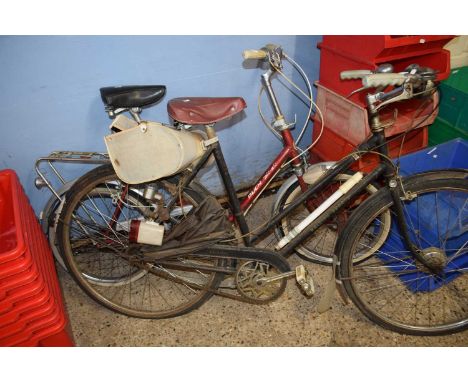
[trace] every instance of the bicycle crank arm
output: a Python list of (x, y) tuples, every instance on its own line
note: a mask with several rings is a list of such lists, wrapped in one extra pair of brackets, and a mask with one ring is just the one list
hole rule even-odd
[(292, 277), (296, 275), (296, 270), (292, 271), (291, 271), (283, 273), (279, 275), (269, 277), (265, 277), (258, 279), (258, 282), (265, 283), (263, 284), (274, 282), (283, 279)]
[(304, 265), (300, 265), (295, 268), (297, 269), (287, 272), (285, 272), (279, 275), (268, 277), (259, 278), (257, 281), (264, 284), (271, 283), (286, 278), (295, 277), (297, 282), (304, 293), (309, 297), (314, 295), (315, 291), (314, 283), (312, 278), (307, 270)]

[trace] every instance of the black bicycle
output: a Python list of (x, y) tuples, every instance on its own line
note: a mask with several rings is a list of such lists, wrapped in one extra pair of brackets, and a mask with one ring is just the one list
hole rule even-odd
[[(119, 179), (111, 165), (99, 167), (80, 178), (69, 191), (58, 221), (57, 238), (59, 247), (71, 273), (80, 286), (96, 301), (120, 313), (143, 318), (166, 318), (186, 313), (198, 307), (214, 294), (252, 303), (266, 303), (280, 296), (285, 287), (286, 279), (294, 275), (305, 294), (313, 295), (313, 282), (303, 266), (291, 270), (285, 258), (305, 242), (322, 226), (359, 200), (340, 235), (335, 248), (334, 262), (335, 278), (331, 284), (343, 288), (354, 303), (369, 319), (386, 328), (404, 333), (420, 335), (439, 335), (465, 330), (468, 324), (467, 249), (468, 236), (467, 171), (454, 169), (428, 172), (402, 178), (395, 163), (388, 156), (388, 143), (379, 114), (384, 106), (418, 97), (429, 97), (435, 90), (435, 72), (415, 65), (400, 73), (375, 73), (367, 71), (343, 72), (342, 78), (361, 78), (366, 89), (377, 88), (377, 92), (367, 95), (367, 107), (372, 135), (351, 154), (335, 164), (317, 180), (289, 198), (264, 226), (251, 230), (245, 219), (216, 134), (213, 111), (226, 106), (226, 99), (211, 98), (209, 105), (196, 98), (173, 104), (176, 124), (169, 128), (181, 132), (192, 129), (188, 117), (192, 112), (204, 120), (204, 154), (177, 175), (138, 184), (128, 184)], [(194, 178), (213, 156), (227, 192), (232, 225), (219, 204)], [(352, 165), (368, 152), (376, 153), (381, 161), (368, 175), (357, 171), (337, 182), (338, 177), (349, 173)], [(144, 225), (165, 231), (162, 245), (155, 246), (136, 239), (135, 226)], [(247, 51), (245, 57), (269, 61), (274, 66), (282, 50), (270, 45), (258, 51)], [(279, 235), (275, 251), (257, 248), (255, 244), (273, 229)], [(297, 223), (284, 226), (285, 219), (297, 215), (298, 211), (308, 211)], [(366, 190), (369, 185), (378, 186), (378, 191), (369, 196)], [(277, 123), (280, 132), (289, 128), (287, 123)], [(317, 198), (324, 189), (328, 189), (326, 198)], [(272, 104), (277, 103), (273, 93), (269, 93)], [(276, 115), (277, 121), (285, 122), (281, 115)], [(140, 120), (136, 129), (143, 129)], [(234, 114), (230, 109), (225, 118)], [(330, 191), (330, 184), (337, 185)]]

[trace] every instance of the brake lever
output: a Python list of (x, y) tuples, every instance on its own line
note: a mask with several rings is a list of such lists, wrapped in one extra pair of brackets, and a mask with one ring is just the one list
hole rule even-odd
[(265, 48), (268, 54), (268, 59), (271, 66), (278, 69), (282, 70), (282, 62), (283, 52), (281, 46), (276, 45), (272, 44), (266, 44)]
[[(373, 95), (368, 95), (368, 98), (371, 103), (375, 103), (379, 101), (383, 101), (375, 107), (376, 111), (389, 104), (392, 103), (412, 98), (413, 94), (413, 88), (412, 84), (408, 82), (408, 83), (403, 84), (401, 93), (395, 97), (389, 98), (387, 97), (393, 92), (399, 88), (395, 89), (388, 93), (383, 95), (382, 97), (382, 93), (378, 93)], [(384, 101), (381, 100), (384, 99)]]
[(347, 99), (348, 99), (353, 96), (353, 95), (369, 88), (365, 87), (362, 87), (360, 88), (355, 90), (350, 93), (346, 98)]
[(389, 93), (380, 92), (376, 94), (376, 99), (380, 101), (380, 102), (384, 102), (388, 100), (398, 96), (404, 91), (403, 86), (400, 86), (388, 92)]

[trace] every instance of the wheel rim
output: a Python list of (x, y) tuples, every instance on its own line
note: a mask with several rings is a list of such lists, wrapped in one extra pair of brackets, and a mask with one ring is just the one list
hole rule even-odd
[[(394, 328), (415, 332), (434, 333), (462, 328), (468, 324), (468, 286), (466, 274), (468, 267), (467, 231), (468, 213), (466, 190), (446, 190), (429, 189), (418, 193), (415, 200), (403, 203), (411, 239), (422, 249), (436, 248), (446, 255), (446, 265), (440, 274), (431, 274), (415, 261), (404, 246), (402, 237), (393, 218), (391, 235), (382, 247), (370, 258), (360, 264), (348, 264), (348, 276), (343, 278), (350, 286), (357, 298), (357, 302), (363, 312), (370, 312), (371, 317)], [(380, 224), (378, 217), (382, 211), (389, 208), (390, 202), (370, 218), (358, 234), (350, 253), (359, 252), (359, 246), (365, 246), (374, 226)]]
[[(181, 264), (188, 261), (193, 265), (201, 262), (204, 265), (213, 265), (214, 261), (209, 259), (192, 259), (189, 255), (166, 261), (165, 265), (151, 264), (138, 260), (128, 261), (128, 229), (130, 220), (143, 218), (143, 211), (151, 206), (141, 203), (142, 190), (133, 186), (126, 199), (119, 220), (111, 230), (109, 224), (112, 214), (110, 203), (113, 199), (115, 208), (115, 192), (122, 189), (122, 184), (112, 176), (98, 182), (88, 188), (89, 192), (83, 191), (73, 207), (73, 222), (68, 226), (64, 226), (64, 236), (69, 238), (65, 246), (68, 260), (71, 270), (82, 286), (91, 296), (110, 308), (129, 315), (154, 318), (178, 315), (198, 303), (203, 299), (216, 276), (214, 272), (196, 270), (184, 268)], [(171, 219), (173, 223), (184, 216), (176, 216), (190, 211), (189, 205), (196, 205), (196, 201), (187, 194), (183, 192), (184, 208), (175, 206), (171, 213)], [(92, 240), (83, 237), (83, 229), (79, 226), (84, 226), (88, 231), (92, 230), (95, 234)], [(88, 240), (85, 247), (80, 241)], [(166, 198), (171, 192), (164, 193), (160, 190)], [(81, 238), (77, 233), (81, 232)]]

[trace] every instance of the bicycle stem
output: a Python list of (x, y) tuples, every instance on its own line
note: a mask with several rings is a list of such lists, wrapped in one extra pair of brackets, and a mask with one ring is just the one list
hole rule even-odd
[(283, 117), (279, 104), (271, 84), (271, 77), (272, 77), (274, 73), (270, 68), (266, 73), (262, 74), (261, 79), (262, 77), (262, 83), (266, 88), (269, 99), (275, 115), (275, 119), (279, 119)]

